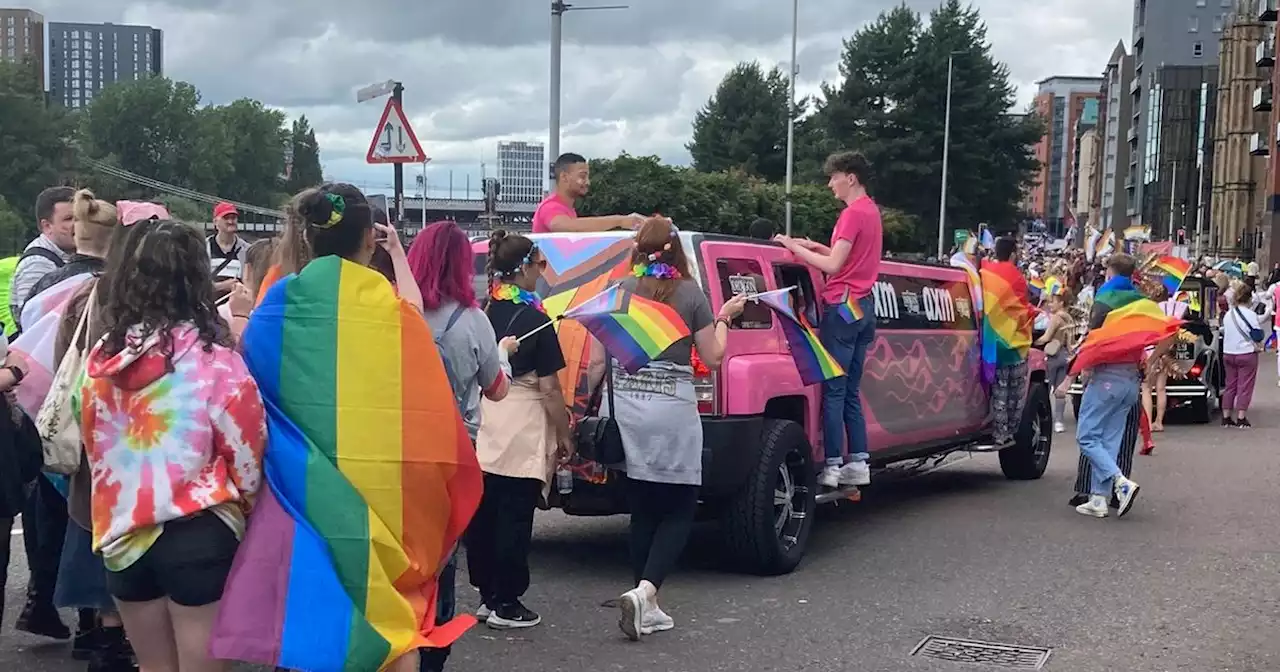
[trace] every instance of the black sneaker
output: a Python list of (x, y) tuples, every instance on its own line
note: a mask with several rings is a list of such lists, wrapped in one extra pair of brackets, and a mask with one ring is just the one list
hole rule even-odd
[(116, 627), (99, 629), (101, 645), (98, 649), (94, 651), (89, 661), (87, 672), (134, 672), (138, 670), (134, 653), (124, 633), (123, 628)]
[(1237, 425), (1236, 421), (1229, 417), (1223, 417), (1221, 425), (1223, 427), (1236, 427)]
[(83, 661), (90, 660), (92, 655), (97, 649), (101, 648), (104, 643), (101, 636), (102, 630), (95, 627), (88, 629), (81, 629), (77, 631), (73, 640), (72, 655), (73, 659)]
[(67, 640), (71, 638), (71, 631), (62, 621), (56, 609), (50, 605), (46, 606), (38, 605), (35, 601), (28, 599), (21, 613), (15, 626), (17, 630), (58, 640)]
[(1074, 495), (1069, 502), (1069, 506), (1074, 507), (1087, 503), (1090, 499), (1089, 495), (1079, 494)]
[(541, 622), (540, 616), (527, 608), (518, 601), (498, 606), (494, 609), (486, 621), (488, 627), (496, 629), (516, 629), (533, 627)]
[(1253, 427), (1247, 418), (1242, 418), (1236, 422), (1236, 427), (1246, 429)]

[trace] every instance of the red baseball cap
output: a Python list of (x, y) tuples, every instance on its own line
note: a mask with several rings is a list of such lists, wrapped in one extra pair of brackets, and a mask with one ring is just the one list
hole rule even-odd
[(224, 217), (232, 214), (238, 218), (240, 214), (235, 206), (227, 202), (220, 202), (214, 207), (213, 214), (215, 219)]

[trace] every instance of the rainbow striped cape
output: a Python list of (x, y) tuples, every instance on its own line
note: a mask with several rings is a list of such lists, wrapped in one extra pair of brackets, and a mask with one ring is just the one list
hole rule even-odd
[(1000, 366), (1020, 363), (1026, 359), (1030, 348), (1034, 311), (1028, 303), (1026, 292), (1020, 292), (1017, 288), (1022, 281), (1021, 274), (1012, 263), (985, 262), (980, 271), (984, 300), (982, 344), (984, 374), (988, 382), (993, 379), (995, 369)]
[(1136, 362), (1146, 348), (1176, 334), (1184, 321), (1169, 316), (1154, 302), (1141, 294), (1128, 278), (1116, 277), (1104, 283), (1095, 297), (1095, 305), (1101, 303), (1108, 309), (1102, 325), (1088, 333), (1070, 369), (1072, 375), (1099, 365)]
[(219, 658), (318, 672), (379, 670), (415, 648), (446, 646), (475, 622), (469, 615), (436, 627), (437, 577), (478, 505), (482, 488), (481, 473), (428, 325), (413, 307), (400, 301), (381, 274), (334, 256), (312, 261), (300, 274), (281, 279), (266, 292), (241, 339), (244, 357), (261, 390), (267, 410), (269, 437), (264, 464), (268, 487), (261, 493), (229, 578), (211, 641), (211, 653)]

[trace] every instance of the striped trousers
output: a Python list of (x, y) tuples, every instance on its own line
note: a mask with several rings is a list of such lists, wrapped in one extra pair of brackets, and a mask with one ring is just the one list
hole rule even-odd
[[(1143, 411), (1140, 399), (1130, 411), (1127, 417), (1123, 436), (1117, 460), (1117, 464), (1123, 474), (1127, 478), (1131, 476), (1134, 455), (1139, 436), (1139, 432)], [(1091, 464), (1082, 452), (1079, 458), (1077, 477), (1074, 488), (1077, 494), (1088, 494), (1091, 489)]]

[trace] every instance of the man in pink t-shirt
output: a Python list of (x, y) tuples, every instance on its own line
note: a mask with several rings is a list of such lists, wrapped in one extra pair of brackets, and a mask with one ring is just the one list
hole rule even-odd
[[(775, 238), (797, 258), (828, 275), (823, 296), (827, 307), (820, 326), (820, 341), (846, 371), (847, 376), (824, 382), (823, 387), (823, 439), (826, 465), (818, 480), (821, 485), (832, 488), (870, 484), (868, 441), (865, 418), (860, 397), (860, 383), (866, 354), (874, 338), (876, 321), (872, 289), (878, 277), (882, 248), (883, 232), (880, 212), (874, 201), (866, 194), (865, 183), (870, 168), (867, 160), (858, 152), (841, 152), (828, 157), (825, 168), (833, 194), (846, 205), (837, 222), (829, 246), (811, 241), (779, 236)], [(847, 441), (850, 461), (846, 464), (841, 456)]]
[(589, 166), (585, 158), (578, 154), (566, 153), (558, 157), (553, 167), (555, 183), (552, 191), (537, 207), (532, 220), (532, 233), (571, 232), (597, 232), (615, 229), (634, 229), (644, 222), (644, 217), (636, 214), (622, 216), (578, 217), (573, 203), (587, 195), (590, 186)]

